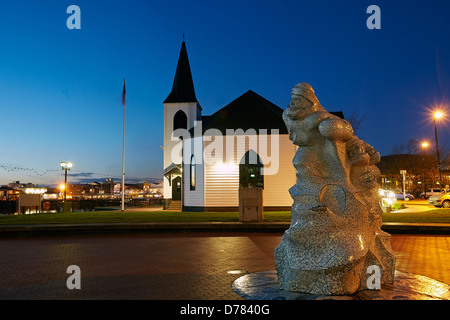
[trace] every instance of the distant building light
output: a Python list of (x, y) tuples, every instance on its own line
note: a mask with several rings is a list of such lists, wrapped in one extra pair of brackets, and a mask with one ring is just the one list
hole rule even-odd
[(27, 188), (23, 191), (27, 194), (45, 194), (43, 193), (47, 192), (47, 189), (46, 188)]

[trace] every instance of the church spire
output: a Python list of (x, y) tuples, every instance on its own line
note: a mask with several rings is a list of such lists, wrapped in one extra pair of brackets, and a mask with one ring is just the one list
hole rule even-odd
[(198, 102), (196, 98), (189, 62), (183, 33), (183, 40), (181, 48), (177, 66), (174, 80), (172, 90), (168, 97), (165, 99), (164, 103), (191, 102)]

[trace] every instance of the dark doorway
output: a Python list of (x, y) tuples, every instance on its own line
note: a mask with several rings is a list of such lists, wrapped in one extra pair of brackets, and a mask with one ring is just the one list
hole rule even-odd
[(172, 200), (181, 200), (181, 177), (179, 176), (172, 180)]
[(263, 165), (261, 160), (257, 153), (250, 149), (243, 157), (240, 162), (239, 169), (240, 170), (239, 177), (240, 187), (247, 188), (252, 188), (257, 187), (264, 188), (264, 177), (262, 173)]

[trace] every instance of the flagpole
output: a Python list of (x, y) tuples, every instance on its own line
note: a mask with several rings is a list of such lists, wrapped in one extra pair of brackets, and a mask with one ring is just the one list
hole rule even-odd
[(122, 153), (122, 193), (121, 210), (123, 213), (124, 209), (124, 203), (125, 177), (125, 91), (125, 80), (124, 78), (123, 99), (122, 97), (123, 107), (123, 134)]

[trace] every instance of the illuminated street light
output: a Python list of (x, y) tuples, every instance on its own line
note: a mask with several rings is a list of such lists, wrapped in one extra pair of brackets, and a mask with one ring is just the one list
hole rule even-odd
[(440, 119), (444, 116), (442, 112), (440, 111), (435, 111), (434, 114), (434, 125), (435, 131), (436, 149), (437, 157), (439, 176), (439, 184), (442, 191), (442, 180), (441, 169), (439, 152), (438, 139), (437, 132), (436, 119)]
[(422, 157), (423, 175), (422, 187), (423, 187), (424, 198), (426, 198), (425, 180), (425, 170), (424, 153), (424, 148), (427, 148), (429, 144), (427, 143), (429, 142), (423, 141), (421, 145)]
[(62, 184), (59, 186), (60, 190), (60, 196), (64, 194), (65, 186), (66, 185)]
[(65, 170), (65, 175), (64, 192), (64, 203), (66, 200), (67, 182), (67, 171), (70, 170), (73, 165), (71, 162), (61, 162), (60, 164), (62, 168), (62, 170)]

